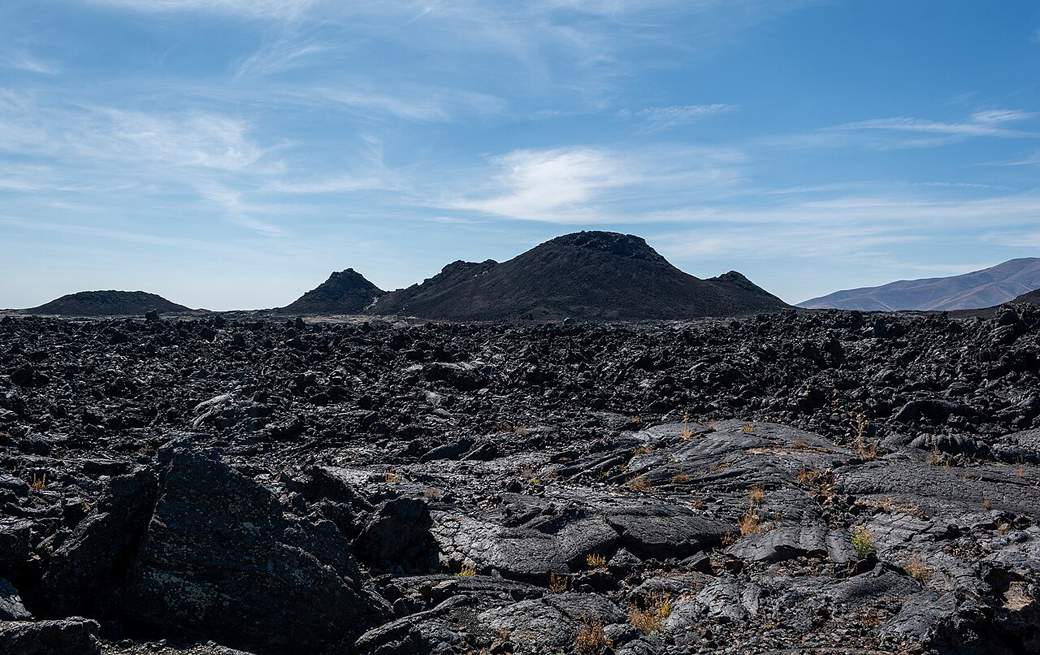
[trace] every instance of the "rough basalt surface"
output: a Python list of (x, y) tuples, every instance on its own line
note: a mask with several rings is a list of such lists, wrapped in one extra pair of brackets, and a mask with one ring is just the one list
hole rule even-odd
[(730, 320), (634, 325), (476, 326), (359, 319), (311, 322), (233, 315), (173, 319), (71, 320), (14, 316), (0, 320), (0, 651), (16, 653), (433, 653), (946, 652), (1015, 653), (1040, 651), (1040, 310), (1022, 304), (987, 318), (787, 312)]

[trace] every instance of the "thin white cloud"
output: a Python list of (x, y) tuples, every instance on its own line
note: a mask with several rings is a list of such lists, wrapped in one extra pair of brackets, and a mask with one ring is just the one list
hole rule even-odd
[(1037, 113), (1018, 110), (994, 109), (989, 110), (979, 111), (972, 115), (972, 120), (974, 123), (989, 124), (998, 124), (1019, 121), (1037, 117)]
[(109, 118), (109, 125), (97, 134), (98, 139), (92, 143), (88, 139), (87, 148), (94, 149), (107, 143), (110, 147), (109, 151), (120, 156), (144, 160), (151, 159), (178, 166), (205, 168), (229, 171), (239, 171), (255, 165), (267, 151), (249, 138), (250, 125), (242, 120), (225, 116), (202, 113), (193, 113), (185, 115), (158, 115), (110, 109), (105, 109), (100, 114)]
[(240, 192), (217, 184), (201, 184), (198, 189), (200, 195), (204, 198), (217, 206), (225, 219), (232, 224), (251, 230), (263, 236), (270, 237), (281, 237), (286, 235), (286, 231), (280, 227), (271, 223), (260, 220), (254, 217), (256, 209), (247, 205), (244, 201)]
[(738, 109), (736, 105), (716, 103), (711, 104), (659, 107), (653, 107), (633, 112), (626, 110), (619, 111), (619, 116), (623, 118), (631, 116), (641, 119), (653, 128), (661, 128), (700, 120), (711, 116), (734, 111)]
[(5, 68), (17, 70), (49, 76), (54, 76), (59, 74), (62, 69), (55, 63), (43, 60), (23, 52), (16, 52), (4, 56), (0, 56), (0, 68)]
[(509, 219), (541, 221), (565, 224), (629, 222), (633, 220), (632, 208), (648, 202), (657, 203), (662, 198), (674, 199), (687, 197), (691, 194), (716, 195), (719, 191), (733, 188), (742, 178), (740, 152), (724, 149), (694, 148), (645, 148), (627, 151), (589, 147), (575, 147), (544, 150), (520, 150), (490, 159), (491, 175), (484, 188), (441, 201), (440, 206)]
[(897, 117), (882, 119), (873, 119), (849, 123), (832, 128), (839, 130), (878, 130), (935, 134), (958, 137), (979, 137), (983, 136), (1000, 137), (1019, 137), (1028, 135), (1025, 133), (1000, 127), (991, 122), (969, 122), (955, 123), (927, 120), (905, 117)]
[(881, 150), (908, 148), (936, 147), (960, 142), (974, 138), (1040, 138), (1040, 132), (1012, 129), (1008, 124), (1037, 118), (1037, 113), (1019, 110), (999, 109), (989, 109), (976, 112), (966, 120), (953, 122), (909, 117), (894, 117), (856, 121), (803, 133), (764, 137), (758, 140), (765, 146), (796, 148), (829, 148), (858, 146)]
[(147, 233), (77, 224), (69, 224), (44, 221), (0, 217), (0, 225), (18, 229), (67, 235), (97, 237), (135, 243), (206, 251), (235, 252), (249, 252), (245, 248), (224, 243), (214, 243), (188, 238), (163, 236)]
[(186, 11), (225, 14), (233, 17), (273, 19), (290, 19), (299, 17), (312, 7), (318, 4), (323, 0), (87, 0), (90, 4), (147, 13), (158, 13)]

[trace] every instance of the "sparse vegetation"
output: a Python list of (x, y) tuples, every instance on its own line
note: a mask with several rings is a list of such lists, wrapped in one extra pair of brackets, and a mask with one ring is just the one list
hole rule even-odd
[(454, 575), (460, 577), (471, 577), (476, 575), (476, 569), (471, 565), (464, 563), (461, 567), (460, 571)]
[(395, 484), (400, 482), (400, 478), (396, 474), (392, 468), (384, 474), (384, 482), (387, 484)]
[(688, 416), (684, 416), (683, 422), (684, 424), (683, 428), (680, 434), (681, 440), (687, 441), (692, 438), (693, 434), (689, 429), (688, 423), (689, 419)]
[(856, 453), (867, 459), (872, 459), (876, 458), (878, 453), (876, 444), (872, 443), (868, 445), (864, 442), (869, 422), (864, 414), (860, 413), (856, 415), (855, 430), (856, 428)]
[(569, 583), (567, 576), (563, 575), (550, 574), (549, 589), (554, 593), (562, 593), (567, 590)]
[(868, 556), (874, 549), (873, 536), (869, 528), (864, 525), (858, 525), (853, 528), (851, 532), (851, 540), (858, 557), (862, 559)]
[(636, 491), (649, 492), (653, 492), (654, 488), (648, 484), (643, 475), (640, 475), (626, 482), (626, 486), (630, 489)]
[(586, 556), (586, 561), (589, 568), (600, 568), (605, 566), (607, 561), (605, 556), (601, 554), (591, 553)]
[(927, 583), (932, 578), (932, 571), (927, 565), (921, 557), (917, 555), (907, 562), (903, 567), (906, 573), (923, 585)]
[(596, 655), (613, 646), (612, 642), (605, 634), (602, 622), (598, 620), (591, 620), (586, 616), (582, 617), (583, 624), (576, 635), (575, 642), (575, 649), (583, 655)]
[(751, 433), (755, 427), (754, 424), (744, 424), (742, 427), (742, 432), (747, 433)]
[(45, 471), (42, 475), (35, 473), (31, 474), (28, 484), (29, 488), (34, 491), (40, 491), (46, 488), (47, 484), (47, 475)]
[(761, 520), (754, 506), (751, 506), (738, 520), (737, 525), (739, 530), (742, 535), (755, 534), (760, 534), (762, 531), (761, 524)]
[(763, 500), (764, 496), (764, 487), (761, 485), (754, 485), (749, 491), (749, 500), (752, 506), (758, 505)]
[(926, 460), (927, 464), (935, 465), (939, 463), (941, 454), (937, 444), (933, 443), (930, 449), (930, 453)]
[(676, 473), (671, 479), (672, 484), (682, 484), (689, 483), (692, 478), (688, 474), (682, 473)]
[(642, 446), (637, 448), (633, 450), (633, 455), (645, 454), (649, 454), (654, 452), (654, 448), (648, 445), (646, 446)]
[(815, 469), (808, 469), (803, 467), (796, 476), (796, 480), (800, 485), (809, 486), (814, 483), (819, 479), (821, 474), (819, 470)]
[(661, 629), (665, 620), (671, 613), (672, 609), (670, 597), (666, 594), (653, 594), (644, 597), (642, 607), (634, 605), (629, 608), (629, 617), (630, 623), (646, 636)]

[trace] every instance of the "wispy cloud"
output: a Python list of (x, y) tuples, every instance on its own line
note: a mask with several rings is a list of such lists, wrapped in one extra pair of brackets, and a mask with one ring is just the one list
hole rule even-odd
[(938, 134), (951, 136), (964, 137), (992, 136), (997, 137), (1025, 137), (1025, 133), (997, 126), (991, 122), (969, 122), (955, 123), (935, 121), (904, 117), (895, 118), (875, 119), (855, 122), (842, 125), (832, 129), (855, 130), (881, 130)]
[(634, 117), (642, 120), (651, 128), (662, 128), (691, 122), (719, 114), (731, 112), (738, 109), (737, 105), (715, 103), (717, 104), (710, 104), (661, 107), (653, 107), (633, 112), (629, 110), (622, 110), (617, 114), (622, 118)]
[(492, 177), (484, 184), (485, 188), (441, 201), (440, 206), (511, 219), (551, 222), (564, 224), (633, 222), (639, 219), (631, 213), (633, 205), (657, 203), (664, 197), (673, 202), (694, 194), (710, 196), (731, 188), (742, 178), (740, 153), (730, 149), (653, 147), (624, 152), (612, 149), (589, 147), (575, 147), (544, 150), (520, 150), (490, 159)]
[(154, 160), (178, 166), (206, 168), (228, 171), (239, 171), (254, 166), (268, 151), (257, 145), (248, 135), (250, 128), (246, 121), (226, 116), (202, 113), (192, 113), (184, 115), (159, 115), (103, 108), (97, 115), (108, 123), (95, 134), (96, 139), (87, 141), (86, 147), (94, 151), (108, 145), (108, 153), (124, 158), (140, 160)]
[(246, 228), (266, 237), (280, 237), (286, 234), (285, 230), (278, 226), (255, 218), (256, 209), (247, 205), (244, 201), (241, 193), (218, 184), (200, 184), (198, 190), (201, 196), (216, 205), (224, 218), (231, 223)]
[(999, 124), (1025, 120), (1034, 118), (1038, 115), (1034, 112), (1030, 112), (1018, 110), (996, 109), (980, 111), (972, 115), (972, 122), (979, 124)]
[(24, 71), (43, 75), (52, 76), (58, 75), (61, 71), (61, 67), (55, 63), (43, 60), (23, 52), (15, 52), (0, 57), (0, 67)]
[(881, 147), (922, 147), (943, 145), (971, 138), (989, 137), (998, 138), (1036, 138), (1040, 133), (1012, 129), (1006, 126), (1007, 123), (1027, 120), (1036, 117), (1035, 113), (1017, 110), (991, 109), (974, 113), (968, 121), (954, 122), (940, 121), (906, 117), (874, 119), (853, 122), (829, 128), (823, 132), (858, 132), (867, 131), (876, 132), (889, 136), (904, 133), (916, 135), (911, 138), (890, 139), (881, 143)]
[(248, 252), (248, 250), (238, 246), (225, 243), (216, 243), (190, 238), (164, 236), (134, 231), (91, 226), (79, 224), (72, 224), (4, 217), (0, 217), (0, 225), (25, 230), (75, 236), (88, 236), (134, 243), (205, 251), (236, 252)]
[(141, 12), (152, 13), (187, 11), (224, 14), (235, 17), (244, 18), (287, 19), (299, 17), (308, 9), (322, 2), (322, 0), (86, 0), (91, 4)]

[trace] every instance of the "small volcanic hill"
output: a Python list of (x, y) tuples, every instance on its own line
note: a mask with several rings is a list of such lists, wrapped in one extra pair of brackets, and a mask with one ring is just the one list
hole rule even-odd
[(306, 293), (296, 301), (278, 311), (283, 313), (318, 314), (356, 314), (360, 313), (386, 293), (351, 268), (338, 272), (334, 272), (325, 283)]
[(26, 310), (27, 313), (46, 315), (83, 316), (121, 316), (142, 315), (152, 310), (160, 313), (187, 312), (192, 310), (185, 306), (174, 303), (158, 295), (139, 291), (124, 291), (107, 290), (80, 292), (66, 295), (38, 307)]
[(735, 271), (704, 281), (678, 270), (639, 237), (608, 232), (585, 231), (554, 238), (502, 264), (490, 260), (480, 263), (455, 262), (421, 284), (387, 294), (369, 310), (382, 315), (408, 315), (423, 318), (457, 320), (548, 320), (569, 317), (596, 320), (660, 320), (735, 315), (786, 308), (786, 303), (758, 287)]
[(839, 291), (800, 303), (799, 307), (814, 309), (838, 309), (872, 311), (898, 311), (903, 310), (938, 311), (986, 308), (1013, 301), (1017, 296), (1040, 288), (1040, 258), (1019, 258), (985, 269), (957, 276), (899, 281), (880, 286)]

